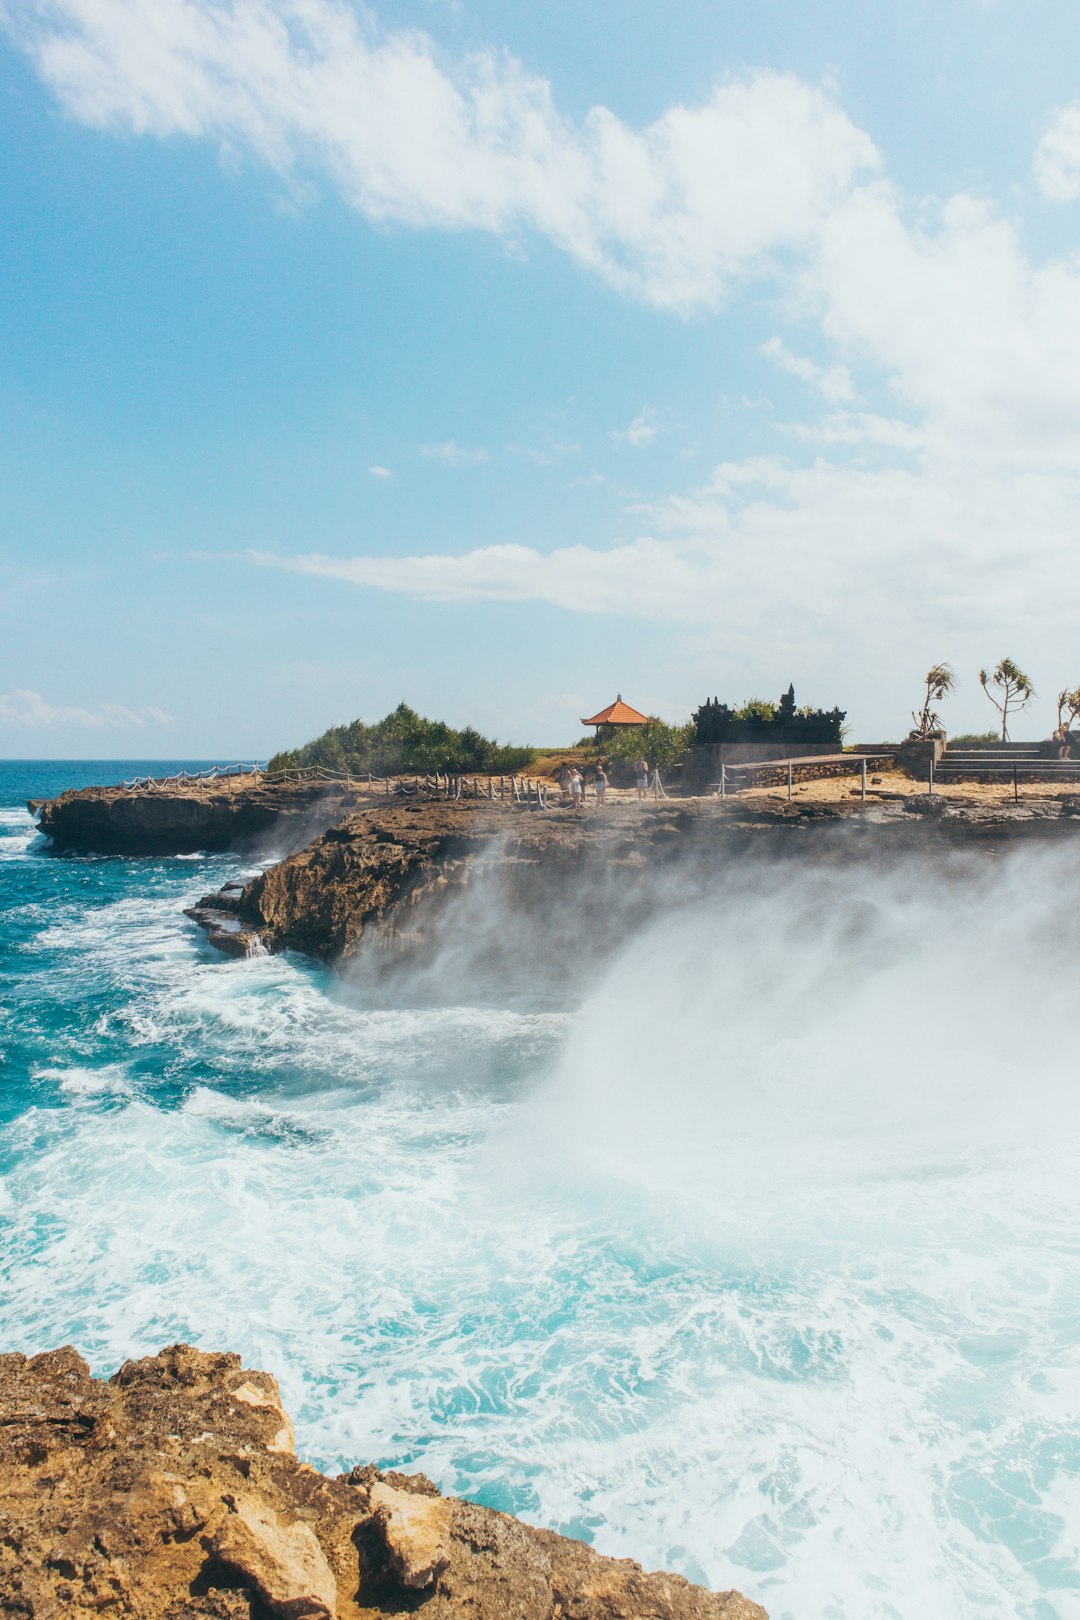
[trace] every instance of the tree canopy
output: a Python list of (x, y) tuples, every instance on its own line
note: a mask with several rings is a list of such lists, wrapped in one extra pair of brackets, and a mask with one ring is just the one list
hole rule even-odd
[(536, 749), (499, 744), (470, 726), (458, 730), (443, 722), (426, 719), (403, 701), (386, 717), (369, 725), (360, 720), (331, 728), (301, 747), (276, 754), (267, 764), (270, 771), (311, 765), (362, 776), (369, 772), (382, 776), (404, 772), (499, 773), (524, 769), (535, 760)]

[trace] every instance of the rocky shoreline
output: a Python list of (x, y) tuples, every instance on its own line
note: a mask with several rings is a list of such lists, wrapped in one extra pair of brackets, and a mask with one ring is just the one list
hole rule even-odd
[(40, 828), (60, 851), (133, 855), (163, 855), (236, 849), (270, 841), (280, 852), (298, 848), (356, 806), (373, 800), (370, 789), (313, 783), (268, 783), (226, 778), (216, 781), (134, 790), (117, 787), (73, 788), (53, 799), (28, 802)]
[(361, 791), (290, 785), (132, 793), (110, 788), (67, 793), (40, 807), (40, 826), (59, 849), (141, 854), (183, 853), (195, 848), (258, 851), (274, 863), (244, 886), (235, 880), (189, 909), (214, 946), (235, 957), (291, 949), (337, 965), (364, 956), (373, 978), (407, 965), (430, 967), (453, 943), (460, 967), (501, 974), (530, 954), (539, 965), (571, 913), (588, 917), (588, 949), (596, 956), (659, 908), (693, 896), (746, 863), (810, 858), (823, 866), (857, 859), (888, 863), (916, 855), (933, 860), (958, 847), (991, 856), (1018, 843), (1072, 838), (1080, 829), (1080, 796), (995, 805), (924, 794), (831, 802), (700, 798), (609, 802), (603, 809), (533, 808), (505, 801), (386, 798)]
[(768, 1620), (764, 1609), (735, 1591), (712, 1593), (671, 1574), (647, 1574), (634, 1562), (603, 1557), (583, 1544), (463, 1500), (445, 1498), (426, 1477), (359, 1467), (336, 1477), (323, 1476), (298, 1459), (276, 1382), (268, 1373), (244, 1369), (236, 1354), (210, 1354), (179, 1344), (143, 1360), (127, 1362), (109, 1381), (97, 1380), (70, 1346), (38, 1356), (0, 1355), (0, 1615), (22, 1620), (99, 1615), (155, 1620), (367, 1620), (417, 1611), (439, 1620)]

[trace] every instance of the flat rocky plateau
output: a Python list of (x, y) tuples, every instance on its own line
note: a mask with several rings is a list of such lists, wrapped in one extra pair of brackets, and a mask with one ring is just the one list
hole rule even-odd
[(244, 1369), (236, 1354), (210, 1354), (178, 1344), (146, 1359), (127, 1363), (107, 1382), (92, 1378), (83, 1359), (69, 1347), (33, 1357), (0, 1355), (0, 1615), (36, 1620), (89, 1615), (145, 1620), (363, 1620), (412, 1612), (437, 1620), (767, 1620), (766, 1611), (736, 1592), (711, 1593), (671, 1574), (648, 1574), (633, 1562), (602, 1557), (583, 1544), (467, 1502), (441, 1496), (427, 1478), (361, 1467), (331, 1479), (296, 1459), (291, 1426), (271, 1375)]

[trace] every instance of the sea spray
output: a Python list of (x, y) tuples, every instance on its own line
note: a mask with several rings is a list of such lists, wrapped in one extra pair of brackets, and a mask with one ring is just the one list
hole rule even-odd
[(600, 1547), (750, 1592), (778, 1616), (1077, 1619), (1080, 1298), (1068, 963), (1076, 946), (1075, 864), (1066, 853), (821, 872), (800, 862), (717, 874), (713, 891), (634, 931), (598, 982), (589, 950), (589, 907), (566, 909), (557, 948), (577, 953), (573, 1012), (508, 1000), (439, 1005), (461, 973), (426, 979), (418, 1003), (366, 1004), (364, 988), (290, 956), (226, 962), (208, 950), (181, 907), (237, 870), (224, 856), (198, 861), (55, 860), (24, 824), (0, 894), (5, 1201), (0, 1202), (0, 1333), (12, 1349), (74, 1341), (101, 1371), (177, 1338), (234, 1350), (281, 1376), (303, 1454), (330, 1468), (362, 1459), (425, 1468), (444, 1486), (595, 1540)]

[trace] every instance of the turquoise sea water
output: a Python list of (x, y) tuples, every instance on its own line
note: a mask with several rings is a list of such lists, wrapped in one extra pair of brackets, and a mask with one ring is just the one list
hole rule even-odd
[(952, 884), (938, 871), (758, 874), (679, 907), (600, 972), (588, 967), (588, 908), (568, 919), (565, 947), (581, 953), (581, 994), (559, 1008), (479, 992), (374, 1001), (359, 970), (347, 981), (292, 956), (229, 962), (209, 950), (182, 907), (268, 852), (141, 861), (52, 855), (23, 808), (24, 798), (132, 773), (133, 765), (0, 763), (0, 1343), (27, 1351), (72, 1341), (99, 1372), (178, 1339), (237, 1351), (280, 1377), (304, 1457), (326, 1468), (367, 1460), (426, 1469), (441, 1486), (717, 1586), (740, 1585), (778, 1618), (1080, 1620), (1080, 1116), (1071, 973), (1080, 939), (1077, 859), (1055, 851), (996, 860)]

